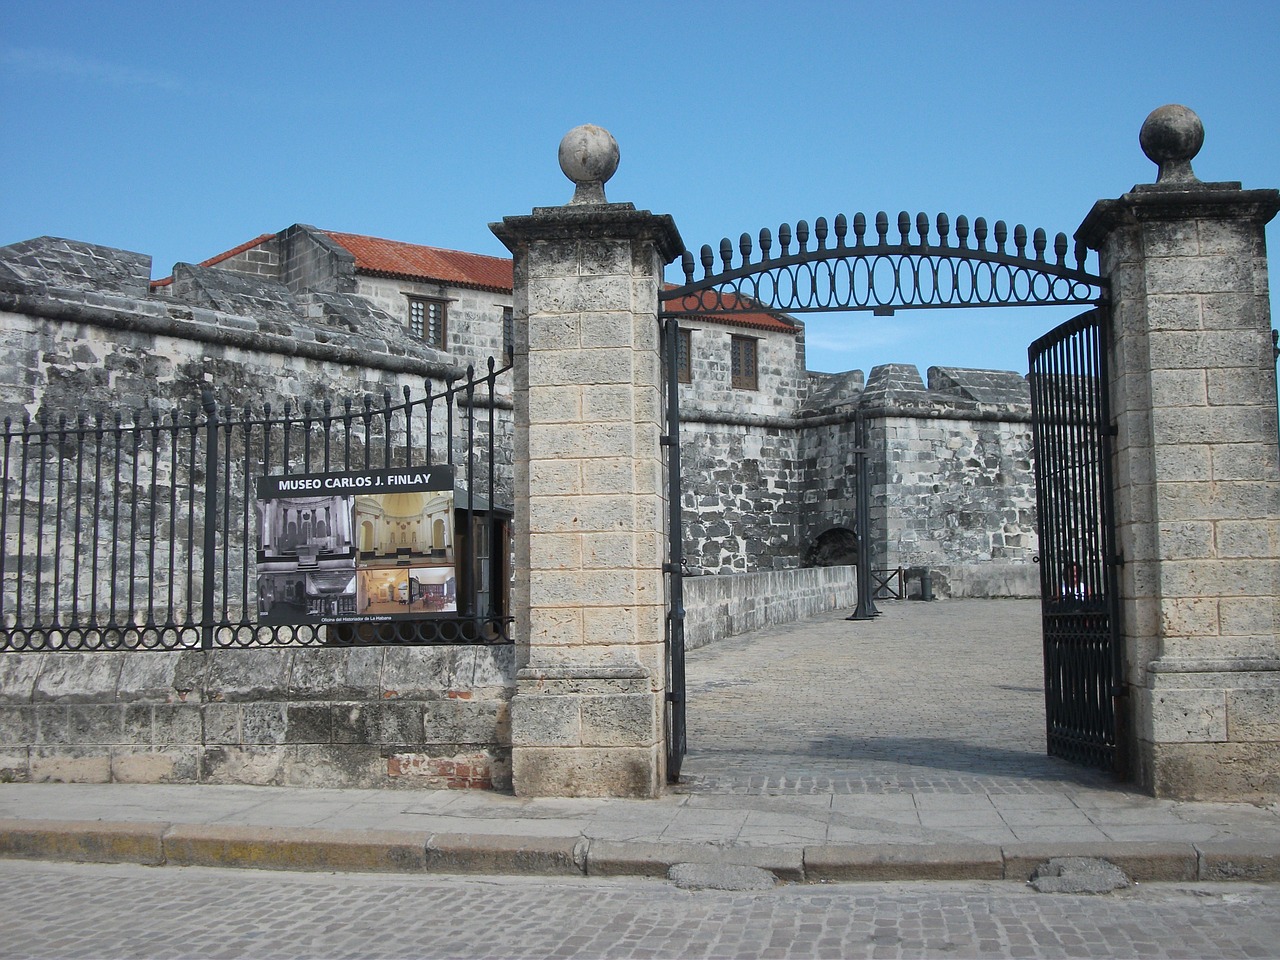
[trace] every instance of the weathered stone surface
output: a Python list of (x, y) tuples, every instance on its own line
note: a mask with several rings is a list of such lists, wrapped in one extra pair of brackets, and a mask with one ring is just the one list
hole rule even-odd
[(661, 790), (660, 772), (662, 768), (661, 745), (650, 747), (611, 747), (607, 748), (518, 746), (514, 749), (512, 775), (519, 795), (529, 797), (657, 797)]
[(207, 682), (207, 698), (211, 700), (247, 702), (267, 700), (280, 701), (287, 699), (289, 674), (294, 654), (292, 650), (235, 650), (221, 651), (211, 660)]
[(827, 611), (856, 605), (856, 568), (844, 565), (805, 568), (726, 576), (688, 577), (683, 581), (686, 649), (694, 649), (727, 636), (806, 618)]
[(1002, 846), (1005, 863), (1005, 879), (1028, 881), (1041, 865), (1055, 858), (1070, 857), (1106, 861), (1114, 865), (1136, 882), (1172, 882), (1198, 879), (1199, 857), (1195, 847), (1190, 843), (1142, 841), (1108, 842), (1013, 843)]
[(34, 686), (33, 697), (36, 701), (80, 702), (84, 703), (114, 700), (126, 653), (101, 653), (90, 656), (82, 656), (74, 654), (49, 654)]
[(223, 866), (275, 870), (320, 870), (386, 872), (420, 872), (425, 866), (426, 835), (404, 831), (327, 831), (322, 829), (281, 827), (265, 828), (228, 825), (180, 824), (169, 828), (163, 838), (164, 855), (169, 864), (191, 866)]
[(474, 678), (476, 653), (473, 647), (411, 647), (386, 649), (382, 677), (382, 698), (424, 699), (440, 695), (443, 691), (469, 689)]
[(283, 783), (289, 785), (322, 788), (338, 784), (358, 788), (369, 788), (388, 785), (386, 763), (378, 744), (345, 744), (307, 743), (294, 746), (284, 754), (281, 774)]
[(721, 890), (738, 891), (765, 890), (773, 888), (778, 879), (768, 871), (757, 867), (730, 863), (682, 863), (671, 866), (666, 877), (679, 888), (690, 890)]
[(380, 692), (380, 687), (383, 650), (377, 647), (358, 647), (333, 650), (310, 650), (307, 656), (295, 659), (289, 681), (290, 699), (295, 700), (309, 699), (322, 700), (351, 700), (376, 698)]
[(435, 834), (426, 843), (426, 869), (436, 872), (459, 873), (501, 873), (564, 875), (581, 875), (584, 871), (583, 842), (577, 837), (552, 837), (538, 838), (483, 834)]
[(855, 845), (829, 844), (805, 847), (804, 857), (806, 878), (812, 881), (826, 881), (1000, 879), (1003, 874), (1003, 861), (999, 847), (980, 844), (932, 844), (925, 846), (902, 844), (865, 844)]
[(1196, 845), (1200, 860), (1200, 870), (1199, 879), (1212, 881), (1223, 880), (1246, 880), (1256, 882), (1275, 882), (1280, 879), (1280, 844), (1251, 842), (1232, 840), (1200, 843)]
[(99, 783), (110, 782), (111, 776), (110, 749), (107, 745), (62, 745), (58, 746), (33, 746), (30, 751), (30, 782)]
[(219, 783), (269, 785), (282, 782), (282, 774), (288, 751), (283, 745), (269, 746), (204, 746), (200, 756), (200, 781), (206, 783)]
[(111, 755), (111, 778), (113, 782), (128, 783), (199, 783), (199, 750), (195, 747), (169, 747), (150, 748), (113, 748)]
[(0, 703), (30, 703), (33, 698), (38, 678), (48, 654), (38, 653), (8, 653), (0, 658)]
[(1251, 802), (1271, 802), (1280, 792), (1280, 746), (1273, 742), (1211, 742), (1207, 743), (1165, 743), (1143, 744), (1150, 752), (1151, 781), (1143, 783), (1157, 796), (1183, 800)]
[(1119, 868), (1103, 859), (1078, 857), (1063, 857), (1049, 860), (1036, 869), (1031, 878), (1032, 887), (1042, 893), (1093, 894), (1107, 893), (1130, 886), (1131, 881)]
[(745, 865), (760, 869), (781, 880), (800, 881), (805, 880), (802, 850), (798, 847), (787, 848), (741, 845), (726, 847), (688, 842), (623, 842), (593, 839), (587, 849), (586, 873), (595, 876), (641, 876), (664, 877), (674, 865), (697, 863)]
[(98, 863), (135, 863), (158, 865), (165, 862), (162, 837), (168, 825), (102, 821), (69, 821), (3, 820), (0, 824), (0, 856), (39, 859), (51, 859)]

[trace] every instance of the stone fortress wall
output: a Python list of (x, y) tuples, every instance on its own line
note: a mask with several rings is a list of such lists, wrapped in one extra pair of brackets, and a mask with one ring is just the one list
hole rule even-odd
[[(510, 786), (509, 702), (514, 689), (514, 652), (510, 646), (449, 648), (226, 649), (171, 652), (7, 653), (0, 657), (0, 779), (456, 787)], [(349, 289), (340, 271), (330, 269), (322, 241), (295, 230), (291, 245), (307, 252), (308, 270), (294, 269), (295, 289), (280, 280), (279, 240), (236, 257), (236, 270), (178, 264), (170, 282), (151, 289), (149, 257), (72, 241), (42, 238), (0, 249), (0, 326), (4, 328), (0, 412), (19, 433), (28, 417), (47, 425), (122, 412), (126, 423), (199, 407), (202, 389), (211, 390), (225, 416), (269, 401), (275, 409), (351, 399), (418, 396), (466, 373), (457, 358), (404, 336), (403, 324)], [(510, 400), (498, 397), (498, 500), (511, 502)], [(432, 423), (432, 449), (444, 449), (447, 428), (442, 416)], [(161, 477), (160, 499), (186, 476)], [(148, 543), (122, 546), (145, 557)], [(465, 437), (455, 436), (455, 457), (462, 457)], [(7, 590), (18, 573), (6, 564)]]
[[(753, 331), (703, 318), (685, 323), (691, 330), (691, 382), (681, 386), (685, 558), (690, 574), (711, 575), (793, 569), (852, 560), (855, 491), (853, 421), (857, 412), (866, 417), (871, 445), (873, 558), (877, 568), (931, 569), (938, 596), (1032, 596), (1039, 592), (1033, 563), (1036, 541), (1028, 394), (1024, 378), (1014, 373), (931, 367), (927, 387), (916, 368), (894, 363), (832, 376), (805, 370), (803, 324), (790, 332)], [(264, 235), (212, 266), (176, 265), (171, 280), (149, 285), (150, 257), (48, 237), (13, 245), (0, 252), (0, 303), (9, 332), (0, 362), (6, 373), (0, 412), (13, 418), (197, 403), (202, 388), (211, 388), (226, 406), (336, 401), (440, 386), (472, 365), (483, 374), (489, 356), (504, 362), (503, 310), (510, 307), (510, 294), (357, 274), (351, 254), (322, 232), (299, 224), (277, 234)], [(449, 299), (449, 350), (435, 350), (406, 334), (406, 293)], [(758, 386), (754, 391), (730, 386), (729, 337), (746, 332), (758, 341)], [(497, 449), (504, 491), (510, 475), (509, 382), (500, 382)]]
[[(873, 565), (878, 569), (906, 568), (916, 572), (912, 591), (919, 591), (919, 571), (929, 570), (935, 595), (941, 597), (1035, 597), (1039, 592), (1030, 398), (1025, 378), (1014, 372), (930, 367), (927, 386), (913, 365), (891, 364), (835, 375), (791, 372), (761, 360), (759, 391), (727, 390), (728, 377), (713, 350), (697, 357), (699, 343), (728, 342), (729, 331), (704, 322), (695, 333), (691, 389), (681, 395), (685, 559), (693, 574), (745, 573), (852, 562), (856, 530), (855, 417), (865, 417), (869, 442)], [(761, 357), (785, 355), (785, 334), (761, 335)]]
[[(691, 643), (854, 604), (851, 540), (854, 529), (853, 416), (861, 410), (871, 424), (876, 566), (925, 565), (938, 572), (939, 595), (1028, 595), (1034, 577), (1007, 576), (1008, 569), (1034, 571), (1025, 388), (1017, 375), (933, 369), (927, 389), (913, 368), (890, 366), (832, 376), (805, 371), (803, 329), (758, 332), (758, 389), (732, 388), (728, 343), (742, 328), (702, 320), (693, 324), (692, 382), (682, 387), (685, 547), (691, 574), (732, 574), (690, 578), (687, 595)], [(149, 256), (46, 237), (0, 248), (0, 319), (6, 333), (0, 352), (0, 413), (14, 425), (126, 411), (125, 419), (198, 407), (202, 390), (211, 390), (224, 411), (331, 401), (435, 389), (502, 354), (509, 294), (357, 274), (349, 253), (313, 227), (297, 226), (258, 239), (212, 266), (177, 264), (170, 279), (153, 283)], [(510, 786), (509, 703), (516, 687), (516, 657), (508, 646), (416, 649), (225, 650), (135, 654), (10, 653), (0, 657), (0, 778), (171, 782), (336, 783), (354, 786)], [(449, 298), (449, 350), (435, 350), (406, 333), (405, 293)], [(508, 377), (497, 401), (498, 505), (511, 503), (512, 423)], [(446, 429), (442, 418), (431, 426), (436, 450)]]

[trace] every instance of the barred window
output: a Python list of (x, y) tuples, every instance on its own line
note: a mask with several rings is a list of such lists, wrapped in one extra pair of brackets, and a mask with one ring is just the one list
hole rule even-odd
[(409, 327), (412, 333), (425, 341), (428, 345), (441, 349), (445, 349), (447, 341), (446, 319), (447, 315), (447, 303), (443, 300), (409, 297)]
[(731, 340), (731, 382), (733, 387), (754, 390), (758, 389), (757, 376), (757, 341), (752, 338), (733, 336)]
[(502, 326), (503, 348), (504, 357), (511, 359), (514, 348), (514, 332), (513, 307), (504, 307), (502, 317)]
[(678, 341), (677, 376), (680, 383), (692, 383), (691, 368), (691, 330), (681, 328), (678, 332)]

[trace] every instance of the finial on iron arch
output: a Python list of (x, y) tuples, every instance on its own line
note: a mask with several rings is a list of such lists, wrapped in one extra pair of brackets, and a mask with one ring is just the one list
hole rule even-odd
[(604, 185), (616, 171), (620, 156), (617, 142), (607, 130), (592, 124), (584, 124), (570, 130), (562, 139), (558, 153), (560, 166), (566, 177), (576, 184), (575, 193), (569, 204), (603, 204), (607, 202), (604, 191)]
[(1144, 154), (1158, 166), (1157, 183), (1175, 184), (1192, 184), (1200, 182), (1192, 170), (1191, 161), (1198, 153), (1204, 142), (1204, 128), (1198, 114), (1181, 104), (1168, 104), (1151, 112), (1142, 125), (1139, 140)]

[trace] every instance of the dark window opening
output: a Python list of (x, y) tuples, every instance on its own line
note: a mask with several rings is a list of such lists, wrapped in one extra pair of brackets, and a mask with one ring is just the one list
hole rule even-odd
[(447, 303), (443, 300), (409, 297), (409, 326), (412, 333), (422, 339), (429, 345), (438, 349), (444, 349), (446, 345), (447, 329), (446, 331)]
[(678, 382), (687, 384), (692, 382), (691, 359), (691, 330), (681, 329), (678, 332), (678, 347), (677, 370)]
[(758, 388), (757, 373), (757, 341), (752, 338), (733, 336), (731, 340), (731, 381), (733, 387), (754, 390)]

